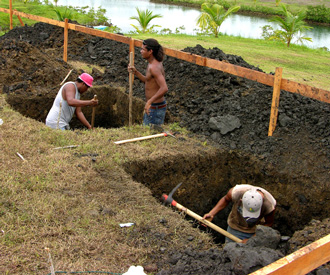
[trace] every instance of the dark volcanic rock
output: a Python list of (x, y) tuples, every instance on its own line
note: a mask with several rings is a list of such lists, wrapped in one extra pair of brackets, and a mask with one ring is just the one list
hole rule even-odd
[[(256, 171), (254, 179), (240, 179), (246, 182), (254, 180), (256, 184), (263, 184), (261, 175), (271, 178), (276, 186), (272, 192), (278, 202), (276, 221), (283, 231), (291, 233), (301, 228), (311, 220), (328, 218), (330, 209), (328, 203), (330, 196), (329, 180), (330, 162), (330, 105), (281, 90), (277, 128), (272, 137), (268, 137), (268, 130), (272, 98), (272, 87), (212, 69), (193, 64), (167, 56), (164, 61), (167, 84), (169, 88), (166, 98), (172, 121), (176, 121), (196, 136), (224, 150), (247, 153), (263, 162), (263, 167), (250, 167)], [(61, 82), (71, 68), (68, 64), (62, 61), (63, 49), (63, 29), (43, 23), (38, 23), (31, 27), (28, 26), (17, 28), (0, 37), (0, 82), (2, 92), (8, 94), (7, 99), (12, 106), (28, 116), (37, 117), (36, 111), (41, 104), (45, 104), (43, 110), (47, 113)], [(184, 251), (168, 252), (168, 269), (163, 262), (159, 274), (244, 274), (252, 271), (281, 256), (274, 248), (278, 235), (273, 232), (271, 246), (267, 248), (261, 239), (250, 240), (246, 246), (232, 245), (225, 250), (195, 251), (188, 249)], [(114, 85), (125, 87), (128, 94), (128, 80), (129, 46), (125, 44), (69, 30), (68, 59), (101, 66), (105, 69), (104, 74), (94, 68), (95, 85)], [(182, 49), (184, 51), (251, 69), (261, 71), (260, 69), (247, 63), (239, 56), (226, 54), (218, 48), (206, 49), (199, 45)], [(135, 48), (135, 66), (139, 71), (144, 72), (147, 64), (141, 57), (139, 48)], [(144, 99), (144, 85), (135, 77), (133, 90), (136, 97)], [(305, 235), (312, 240), (313, 236), (307, 231), (301, 233), (303, 237), (292, 240), (290, 245), (292, 249), (299, 248)], [(70, 77), (76, 76), (79, 72), (74, 71)], [(263, 235), (270, 232), (263, 231)]]

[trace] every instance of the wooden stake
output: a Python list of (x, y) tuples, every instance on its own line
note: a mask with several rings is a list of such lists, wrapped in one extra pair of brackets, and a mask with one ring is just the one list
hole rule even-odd
[[(96, 106), (93, 106), (92, 115), (91, 124), (92, 130), (94, 127), (95, 116)], [(94, 100), (97, 100), (97, 95), (94, 95)]]
[(275, 73), (274, 83), (273, 90), (273, 95), (271, 109), (271, 113), (269, 127), (268, 136), (272, 136), (274, 131), (276, 127), (278, 112), (279, 103), (280, 93), (281, 82), (282, 74), (282, 68), (277, 67)]
[(13, 15), (12, 4), (12, 0), (9, 0), (9, 4), (10, 16), (10, 30), (14, 29), (13, 28), (13, 17), (12, 19)]
[(63, 59), (66, 63), (67, 61), (67, 56), (68, 40), (68, 20), (69, 19), (65, 18), (64, 34), (64, 46)]

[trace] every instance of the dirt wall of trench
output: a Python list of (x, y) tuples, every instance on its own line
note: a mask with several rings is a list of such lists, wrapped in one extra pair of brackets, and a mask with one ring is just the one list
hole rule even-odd
[[(128, 119), (129, 99), (128, 95), (121, 91), (117, 88), (108, 86), (99, 86), (89, 90), (85, 94), (81, 95), (81, 99), (91, 99), (95, 94), (98, 97), (99, 103), (95, 110), (95, 126), (98, 127), (100, 126), (105, 128), (120, 127), (124, 125), (128, 125)], [(12, 107), (23, 115), (44, 122), (48, 113), (51, 108), (57, 93), (57, 89), (53, 89), (48, 93), (39, 94), (38, 92), (30, 93), (14, 91), (16, 93), (8, 93), (7, 101)], [(143, 100), (137, 98), (133, 98), (132, 103), (132, 113), (133, 123), (141, 123), (142, 119), (144, 104)], [(92, 113), (92, 107), (84, 107), (82, 109), (85, 116), (90, 122)], [(75, 116), (69, 125), (73, 128), (80, 128), (83, 126)]]
[[(250, 184), (260, 186), (271, 192), (277, 201), (277, 207), (274, 228), (280, 231), (282, 235), (292, 235), (295, 231), (301, 229), (313, 219), (326, 219), (330, 206), (328, 199), (330, 192), (325, 186), (316, 185), (312, 180), (300, 180), (278, 172), (274, 167), (253, 156), (233, 151), (216, 150), (210, 155), (197, 155), (193, 152), (189, 155), (184, 155), (151, 160), (129, 162), (125, 164), (125, 169), (133, 178), (149, 187), (155, 197), (160, 198), (163, 193), (168, 194), (179, 182), (183, 183), (174, 195), (174, 199), (189, 209), (202, 216), (209, 211), (228, 190), (237, 184)], [(227, 227), (226, 220), (231, 207), (227, 207), (215, 217), (214, 222), (223, 228)]]

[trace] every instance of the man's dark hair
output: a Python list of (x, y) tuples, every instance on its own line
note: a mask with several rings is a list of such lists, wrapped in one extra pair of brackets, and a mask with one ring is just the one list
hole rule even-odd
[(157, 40), (151, 38), (143, 41), (143, 45), (145, 45), (148, 50), (153, 50), (153, 55), (157, 61), (162, 62), (164, 57), (163, 49), (161, 45), (159, 44)]
[(76, 82), (80, 83), (84, 83), (83, 80), (82, 80), (78, 77), (77, 76)]

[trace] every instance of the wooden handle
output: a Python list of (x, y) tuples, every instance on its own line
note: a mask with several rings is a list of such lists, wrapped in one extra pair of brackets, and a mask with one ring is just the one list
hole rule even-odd
[(175, 207), (177, 207), (180, 211), (184, 212), (190, 216), (194, 218), (202, 223), (218, 232), (236, 242), (241, 243), (242, 241), (242, 240), (231, 234), (223, 229), (212, 223), (203, 218), (197, 214), (186, 208), (181, 205), (182, 204), (176, 203)]
[(60, 85), (61, 87), (63, 84), (67, 79), (73, 70), (72, 68), (63, 80)]
[[(91, 127), (94, 128), (95, 114), (96, 106), (93, 106), (92, 114)], [(94, 95), (94, 98), (92, 99), (97, 100), (97, 95)]]
[[(132, 126), (132, 101), (133, 87), (134, 75), (131, 71), (129, 74), (129, 126)], [(134, 66), (134, 57), (133, 52), (130, 52), (130, 66)]]
[(113, 142), (116, 144), (121, 144), (125, 143), (134, 142), (136, 141), (149, 139), (165, 136), (166, 136), (166, 133), (163, 133), (159, 134), (152, 135), (141, 137), (130, 139)]

